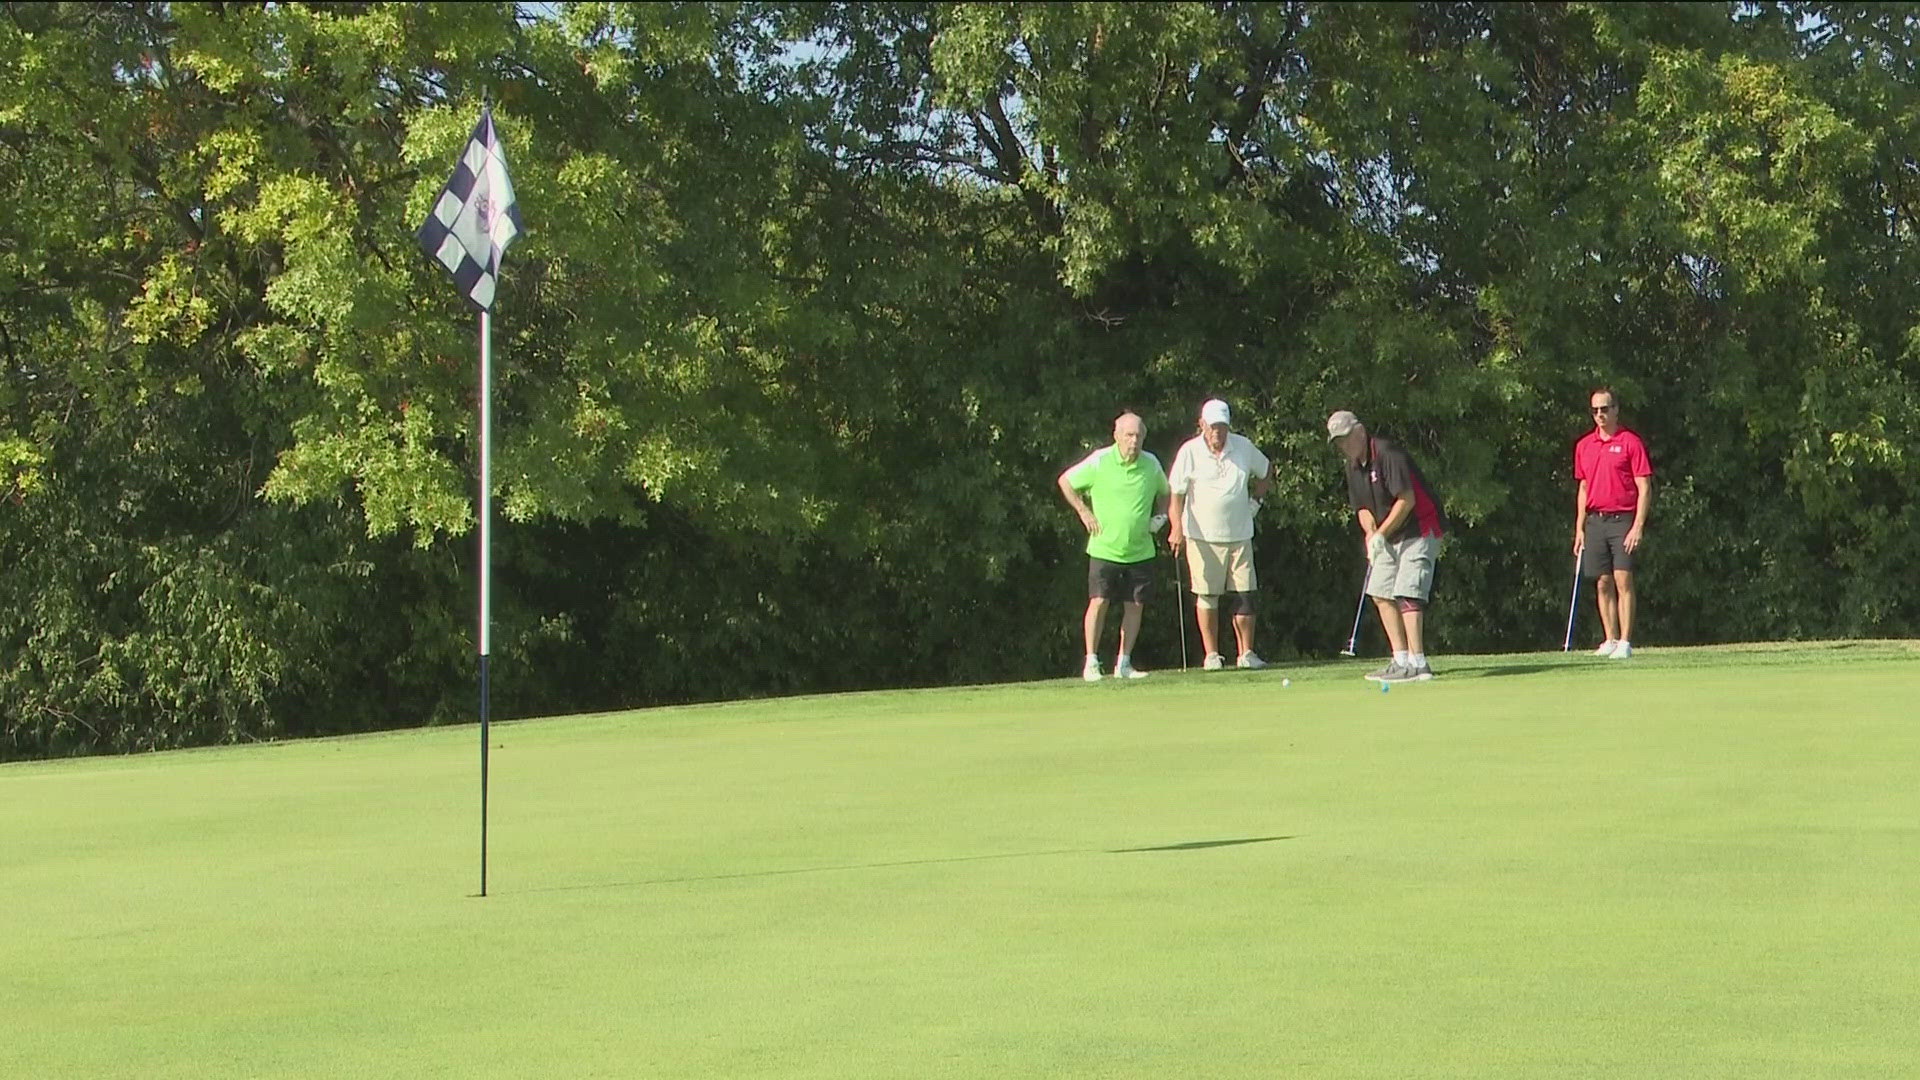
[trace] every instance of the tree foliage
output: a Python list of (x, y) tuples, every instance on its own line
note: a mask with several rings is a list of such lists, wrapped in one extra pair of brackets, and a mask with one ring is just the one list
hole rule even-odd
[[(792, 691), (1031, 677), (1068, 670), (1077, 647), (1078, 539), (1050, 484), (1129, 405), (1149, 419), (1149, 445), (1169, 458), (1203, 397), (1222, 395), (1279, 466), (1259, 545), (1271, 653), (1325, 654), (1350, 612), (1359, 558), (1319, 419), (1348, 406), (1413, 447), (1455, 513), (1434, 628), (1440, 650), (1538, 647), (1557, 634), (1569, 560), (1570, 449), (1588, 388), (1614, 385), (1659, 470), (1642, 623), (1662, 642), (1913, 633), (1920, 601), (1888, 584), (1920, 557), (1920, 320), (1916, 320), (1916, 20), (1899, 7), (1795, 3), (1710, 5), (1209, 3), (1205, 4), (9, 4), (0, 35), (0, 756), (138, 749), (461, 719), (472, 714), (475, 340), (471, 316), (410, 240), (487, 95), (494, 103), (529, 233), (512, 251), (496, 310), (496, 700), (507, 715)], [(1174, 637), (1152, 621), (1142, 663), (1171, 662)]]

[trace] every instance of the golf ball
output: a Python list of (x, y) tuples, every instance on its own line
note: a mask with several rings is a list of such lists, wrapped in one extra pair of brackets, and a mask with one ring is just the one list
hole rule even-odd
[(1282, 683), (1283, 687), (1290, 687), (1291, 683), (1290, 678), (1284, 678)]
[(1383, 681), (1380, 684), (1380, 689), (1383, 694), (1389, 692), (1391, 685)]

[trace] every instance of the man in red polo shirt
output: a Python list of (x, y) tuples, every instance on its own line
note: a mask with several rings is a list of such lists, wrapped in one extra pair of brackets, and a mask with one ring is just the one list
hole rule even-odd
[(1574, 475), (1578, 482), (1573, 550), (1587, 579), (1595, 583), (1595, 595), (1605, 637), (1594, 655), (1624, 660), (1632, 655), (1631, 636), (1635, 602), (1633, 578), (1634, 555), (1641, 542), (1650, 500), (1651, 468), (1643, 442), (1634, 432), (1620, 426), (1616, 394), (1606, 387), (1592, 392), (1589, 405), (1596, 428), (1577, 442), (1574, 449)]

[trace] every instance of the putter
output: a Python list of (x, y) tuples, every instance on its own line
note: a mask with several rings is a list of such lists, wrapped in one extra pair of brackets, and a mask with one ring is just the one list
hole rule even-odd
[(1352, 629), (1347, 647), (1338, 654), (1343, 657), (1356, 657), (1357, 636), (1366, 602), (1365, 582), (1364, 580), (1357, 605)]
[(1563, 643), (1563, 652), (1570, 651), (1572, 635), (1576, 617), (1581, 574), (1584, 551), (1576, 554), (1570, 606), (1567, 623), (1565, 639)]
[(1170, 544), (1169, 549), (1173, 559), (1178, 601), (1176, 605), (1176, 613), (1178, 617), (1182, 656), (1182, 671), (1188, 670), (1188, 648), (1185, 630), (1186, 608), (1184, 597), (1184, 583), (1182, 579), (1182, 571), (1180, 550)]

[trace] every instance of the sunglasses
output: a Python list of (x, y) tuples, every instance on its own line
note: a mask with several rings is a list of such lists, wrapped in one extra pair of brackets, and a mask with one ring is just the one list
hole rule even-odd
[(1601, 413), (1614, 411), (1616, 405), (1605, 405), (1603, 406), (1590, 406), (1591, 413)]

